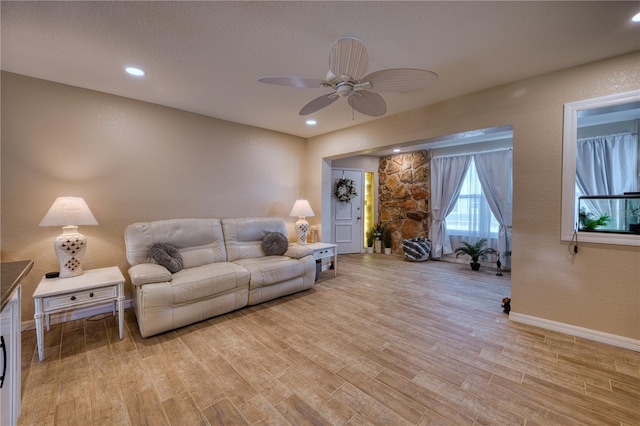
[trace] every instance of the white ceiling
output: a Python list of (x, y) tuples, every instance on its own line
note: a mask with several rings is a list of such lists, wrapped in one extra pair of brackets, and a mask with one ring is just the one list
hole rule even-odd
[[(634, 51), (640, 50), (640, 24), (629, 21), (640, 9), (640, 2), (585, 1), (553, 2), (516, 1), (374, 2), (363, 1), (341, 2), (7, 2), (1, 2), (1, 66), (2, 70), (155, 103), (214, 117), (309, 138), (376, 119), (352, 111), (343, 98), (314, 115), (319, 125), (307, 128), (297, 111), (310, 100), (330, 91), (323, 89), (301, 89), (257, 83), (259, 76), (285, 75), (325, 78), (331, 47), (343, 36), (357, 37), (367, 45), (370, 61), (369, 71), (401, 67), (429, 69), (440, 76), (431, 88), (400, 94), (383, 94), (390, 115), (536, 75)], [(136, 65), (147, 71), (145, 78), (133, 78), (123, 73), (123, 66)]]

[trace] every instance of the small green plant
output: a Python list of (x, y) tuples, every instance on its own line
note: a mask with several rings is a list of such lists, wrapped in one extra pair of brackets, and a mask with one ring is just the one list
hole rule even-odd
[(383, 223), (378, 222), (372, 226), (372, 228), (374, 232), (374, 238), (377, 240), (381, 240), (382, 238), (382, 234), (384, 227), (382, 224)]
[(591, 213), (587, 213), (584, 209), (579, 212), (579, 219), (581, 226), (581, 230), (595, 230), (596, 228), (605, 226), (609, 223), (611, 219), (609, 215), (605, 213), (597, 217)]
[(373, 226), (367, 230), (366, 235), (367, 247), (373, 247), (375, 236), (375, 226)]
[(487, 238), (483, 238), (478, 240), (474, 245), (464, 241), (460, 243), (463, 244), (455, 250), (456, 256), (457, 258), (461, 255), (467, 255), (471, 257), (471, 268), (474, 270), (478, 270), (480, 266), (479, 259), (486, 260), (488, 254), (497, 254), (498, 252), (494, 249), (490, 247), (484, 247), (487, 243)]
[(392, 246), (392, 231), (390, 226), (388, 225), (383, 225), (382, 230), (382, 241), (385, 248), (391, 248)]

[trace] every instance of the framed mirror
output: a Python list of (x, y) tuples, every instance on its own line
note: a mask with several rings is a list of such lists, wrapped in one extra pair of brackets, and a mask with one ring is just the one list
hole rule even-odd
[(564, 117), (561, 240), (570, 241), (576, 236), (583, 242), (640, 246), (640, 235), (632, 225), (640, 222), (640, 211), (636, 212), (640, 195), (640, 140), (638, 136), (640, 124), (640, 89), (628, 92), (564, 104)]

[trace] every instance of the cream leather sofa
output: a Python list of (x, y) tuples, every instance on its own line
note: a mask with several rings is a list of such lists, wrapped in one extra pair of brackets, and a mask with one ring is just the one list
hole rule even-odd
[[(268, 233), (277, 232), (287, 235), (285, 221), (280, 218), (258, 218), (210, 219), (175, 219), (131, 224), (125, 228), (126, 255), (130, 265), (129, 274), (132, 285), (132, 299), (141, 336), (146, 337), (184, 326), (238, 309), (311, 288), (315, 281), (315, 262), (311, 250), (302, 246), (292, 246), (283, 256), (268, 256), (262, 249), (262, 240)], [(176, 248), (183, 260), (183, 268), (174, 274), (153, 260), (148, 251), (155, 243), (167, 243)]]

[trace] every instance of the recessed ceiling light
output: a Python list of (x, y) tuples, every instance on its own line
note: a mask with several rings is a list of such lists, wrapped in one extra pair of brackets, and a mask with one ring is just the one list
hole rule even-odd
[(393, 149), (393, 152), (399, 152), (402, 150), (398, 148), (395, 149)]
[(310, 120), (306, 120), (306, 124), (310, 126), (313, 126), (317, 124), (317, 121), (313, 119), (308, 119)]
[(640, 22), (640, 13), (637, 13), (634, 17), (633, 15), (632, 21), (635, 22)]
[(126, 67), (125, 70), (128, 74), (135, 76), (144, 76), (145, 74), (146, 73), (142, 70), (138, 68), (134, 67)]

